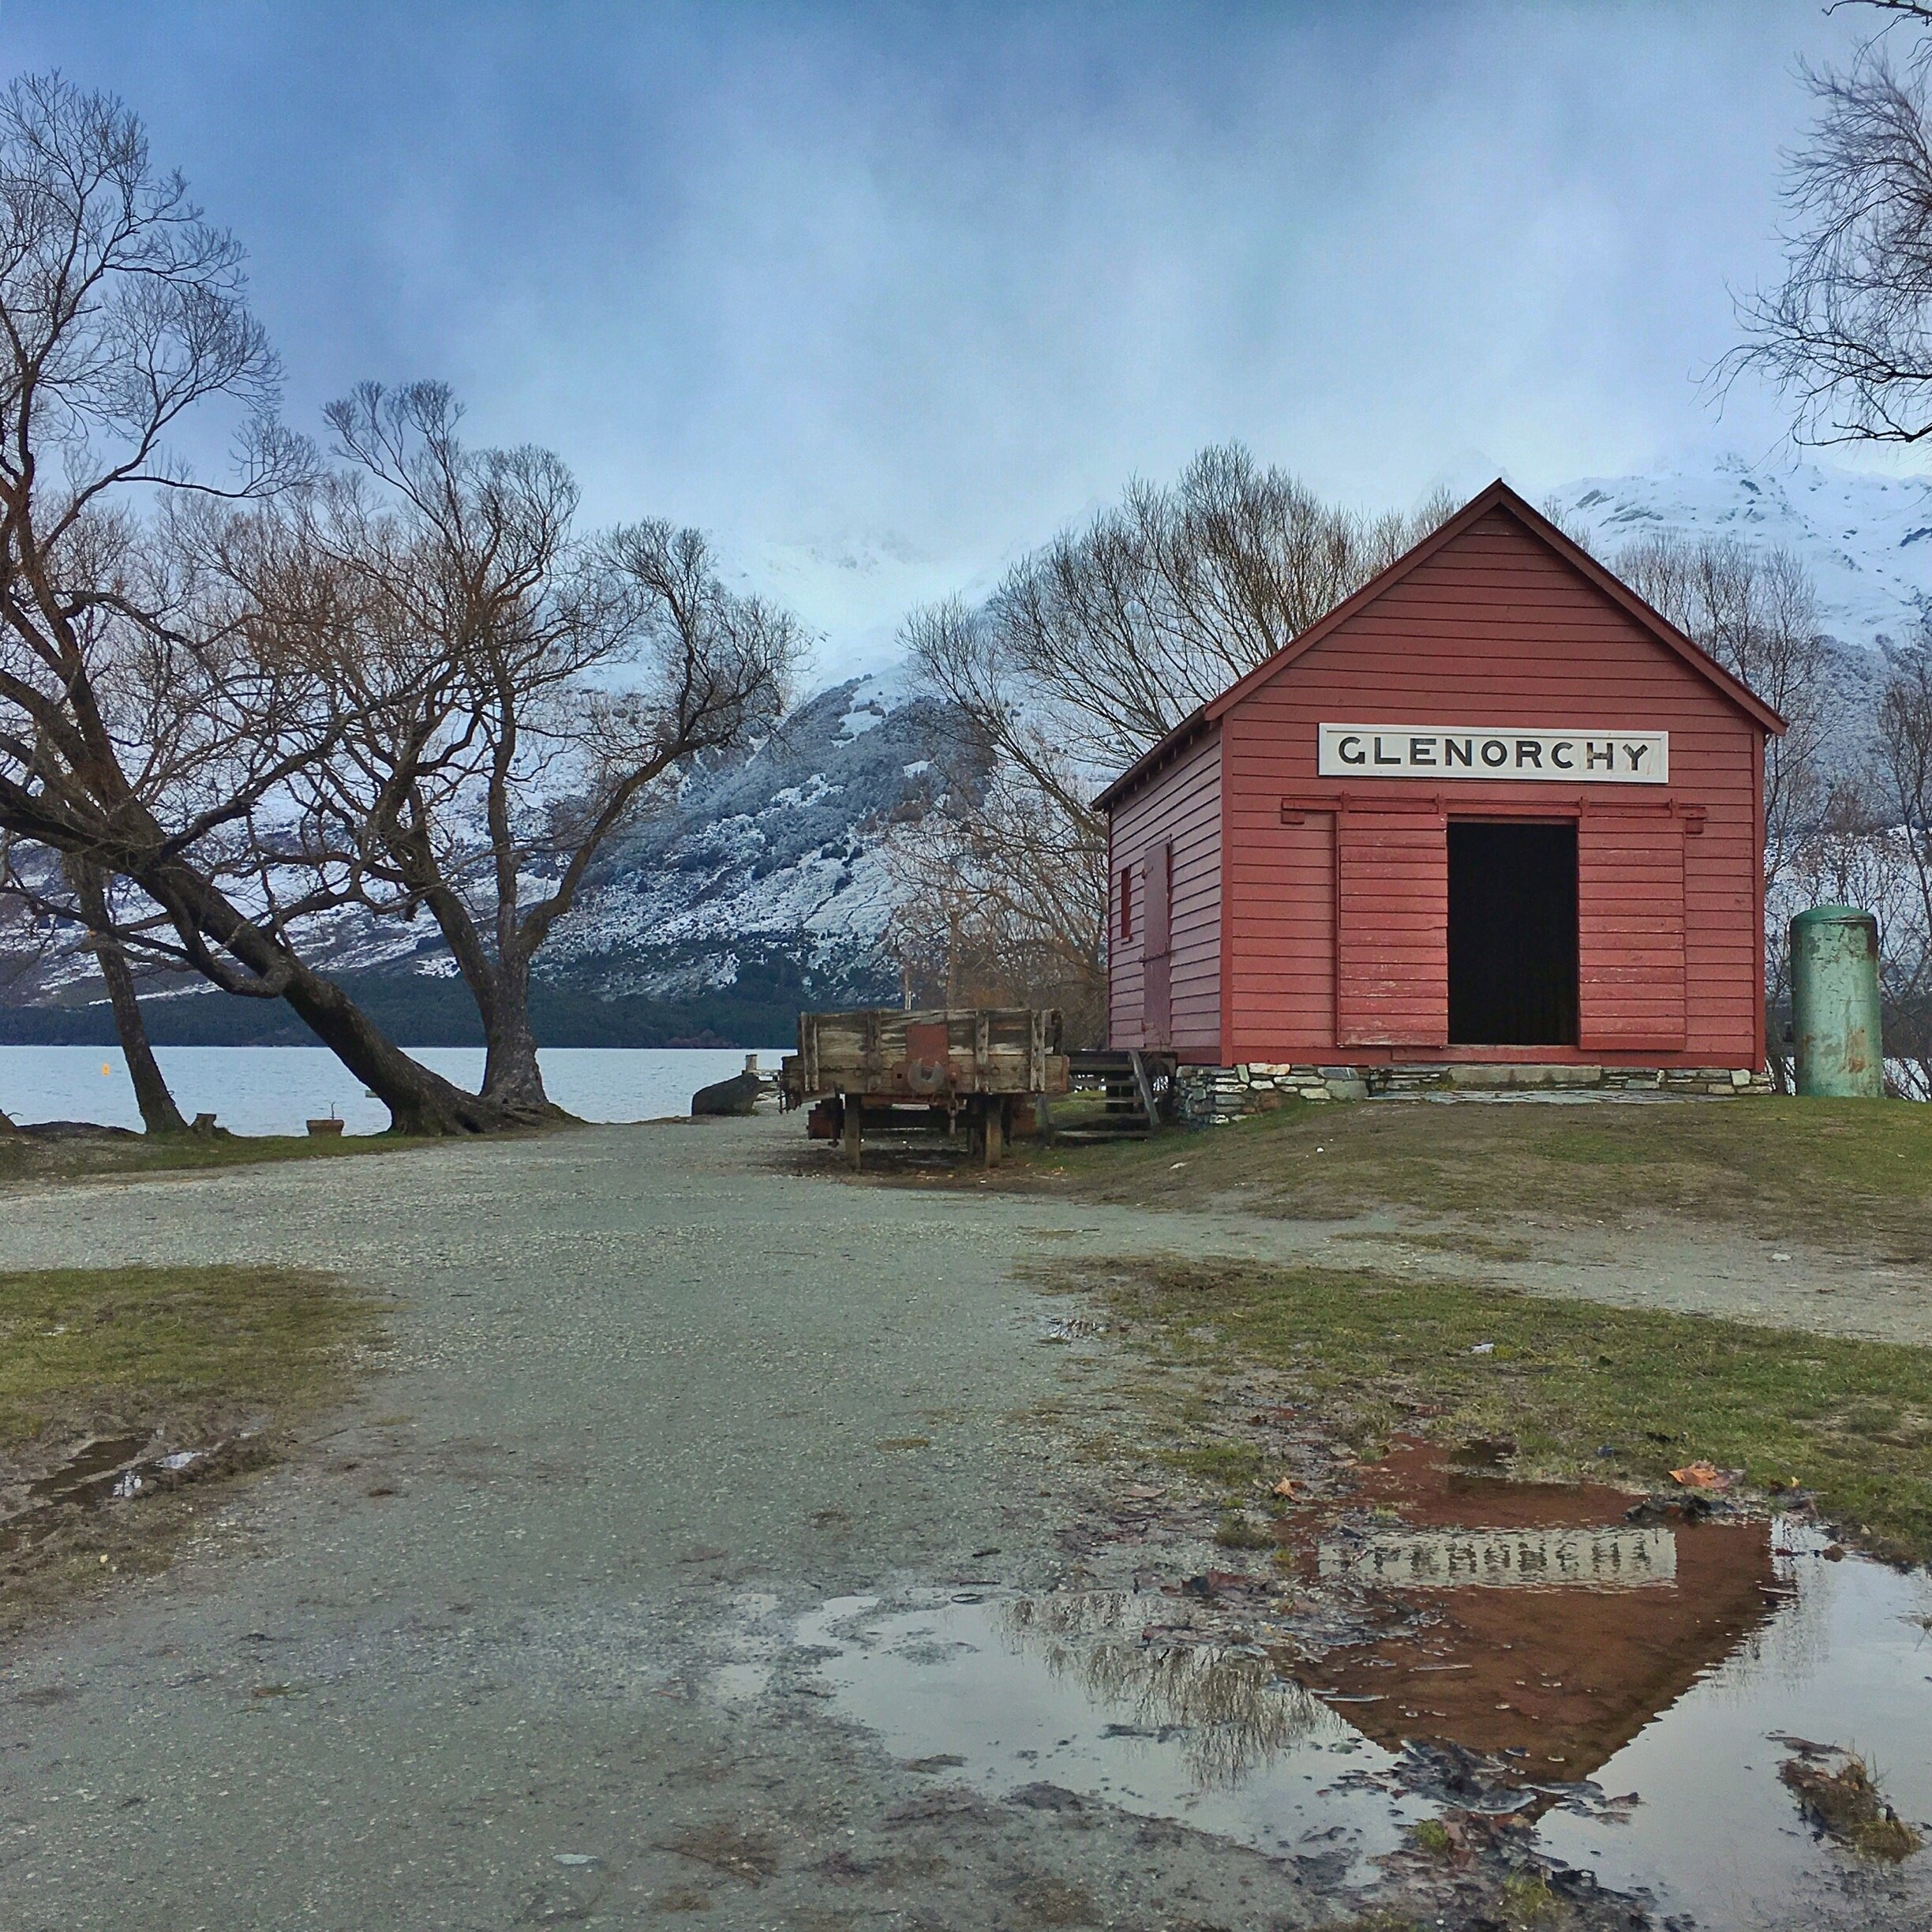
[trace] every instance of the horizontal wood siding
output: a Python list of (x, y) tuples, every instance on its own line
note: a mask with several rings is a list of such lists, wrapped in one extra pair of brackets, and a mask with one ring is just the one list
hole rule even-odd
[(1338, 1043), (1344, 1046), (1441, 1046), (1447, 1038), (1447, 877), (1446, 822), (1440, 810), (1348, 811), (1337, 815), (1339, 954), (1336, 1001)]
[(1687, 1039), (1685, 842), (1681, 822), (1656, 812), (1619, 812), (1607, 808), (1585, 811), (1579, 823), (1578, 846), (1579, 1043), (1584, 1049), (1682, 1050)]
[[(1221, 1028), (1222, 796), (1220, 745), (1211, 739), (1190, 751), (1123, 803), (1113, 816), (1110, 836), (1109, 991), (1110, 1043), (1118, 1049), (1151, 1046), (1144, 1029), (1146, 912), (1151, 903), (1145, 863), (1150, 852), (1163, 843), (1171, 847), (1168, 911), (1168, 1043), (1183, 1057), (1211, 1063), (1219, 1058)], [(1134, 919), (1130, 938), (1123, 942), (1120, 934), (1121, 873), (1130, 867), (1133, 873)]]
[[(1341, 1052), (1335, 977), (1335, 818), (1317, 808), (1284, 823), (1283, 799), (1316, 799), (1346, 788), (1316, 772), (1316, 726), (1324, 721), (1668, 731), (1672, 779), (1662, 797), (1706, 814), (1702, 834), (1682, 839), (1684, 1029), (1679, 1050), (1631, 1048), (1623, 1058), (1647, 1063), (1745, 1066), (1760, 1061), (1758, 774), (1762, 729), (1505, 509), (1477, 521), (1279, 675), (1258, 685), (1221, 719), (1220, 777), (1226, 796), (1224, 1058), (1234, 1061), (1399, 1059), (1403, 1046)], [(1481, 818), (1486, 809), (1574, 818), (1583, 801), (1628, 799), (1619, 787), (1418, 779), (1371, 781), (1354, 803), (1445, 800), (1451, 816)], [(1552, 1049), (1539, 1057), (1583, 1058), (1588, 1050)], [(1627, 931), (1628, 959), (1641, 960), (1640, 934)], [(1123, 802), (1122, 819), (1144, 809), (1140, 793)]]

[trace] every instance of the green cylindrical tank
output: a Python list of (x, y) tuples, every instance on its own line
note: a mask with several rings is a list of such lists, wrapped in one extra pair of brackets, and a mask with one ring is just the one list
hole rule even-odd
[(1884, 1091), (1877, 926), (1873, 915), (1852, 906), (1827, 904), (1810, 908), (1792, 919), (1790, 935), (1796, 1091), (1799, 1095), (1840, 1098), (1879, 1098)]

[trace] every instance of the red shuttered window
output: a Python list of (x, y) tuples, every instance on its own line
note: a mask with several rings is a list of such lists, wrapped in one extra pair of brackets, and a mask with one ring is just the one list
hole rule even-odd
[(1586, 1050), (1683, 1050), (1687, 1040), (1683, 825), (1681, 820), (1661, 811), (1596, 807), (1583, 813), (1578, 831), (1578, 1043)]
[(1338, 919), (1337, 1039), (1344, 1046), (1442, 1046), (1447, 1040), (1447, 845), (1445, 814), (1436, 808), (1342, 811), (1336, 817)]
[(1163, 841), (1150, 847), (1144, 856), (1145, 885), (1143, 915), (1143, 1046), (1151, 1049), (1170, 1045), (1172, 1032), (1170, 886), (1171, 881), (1171, 842)]

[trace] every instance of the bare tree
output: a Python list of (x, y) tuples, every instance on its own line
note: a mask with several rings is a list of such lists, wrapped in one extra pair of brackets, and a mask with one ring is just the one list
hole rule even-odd
[[(1923, 39), (1897, 59), (1883, 34), (1859, 47), (1846, 68), (1802, 70), (1819, 111), (1806, 142), (1788, 158), (1784, 193), (1788, 214), (1782, 283), (1743, 298), (1737, 306), (1745, 339), (1713, 372), (1721, 386), (1748, 369), (1767, 376), (1793, 404), (1795, 433), (1802, 441), (1916, 443), (1932, 431), (1932, 124), (1928, 122), (1927, 84), (1932, 46)], [(1867, 0), (1880, 10), (1926, 27), (1932, 15), (1923, 6)]]
[[(503, 1117), (404, 1055), (336, 984), (304, 961), (291, 937), (312, 904), (282, 904), (248, 866), (249, 823), (339, 732), (305, 666), (267, 651), (249, 613), (183, 569), (139, 511), (159, 500), (267, 498), (305, 473), (309, 451), (275, 423), (278, 367), (248, 303), (239, 245), (204, 220), (179, 176), (155, 168), (140, 124), (119, 102), (46, 75), (17, 80), (0, 98), (0, 829), (73, 862), (75, 879), (121, 878), (138, 892), (145, 910), (111, 936), (189, 967), (234, 993), (284, 999), (390, 1108), (397, 1126), (421, 1131), (484, 1129)], [(226, 407), (233, 421), (237, 471), (221, 485), (195, 477), (169, 454), (168, 443), (192, 412)], [(78, 897), (65, 910), (78, 925), (91, 923)]]
[(8, 978), (24, 985), (29, 974), (66, 957), (84, 953), (92, 957), (100, 976), (144, 1126), (150, 1134), (185, 1132), (185, 1125), (153, 1052), (138, 997), (135, 972), (110, 900), (116, 884), (96, 863), (76, 855), (61, 856), (21, 842), (0, 828), (0, 900), (9, 916), (0, 942)]
[(1877, 809), (1871, 813), (1868, 840), (1889, 863), (1885, 875), (1865, 881), (1870, 897), (1842, 894), (1849, 902), (1871, 908), (1881, 921), (1881, 960), (1887, 1062), (1906, 1071), (1911, 1098), (1932, 1099), (1932, 645), (1923, 639), (1893, 657), (1880, 704), (1878, 743), (1874, 760)]
[(1093, 968), (1103, 953), (1106, 935), (1092, 922), (1104, 919), (1106, 894), (1105, 841), (1087, 835), (1072, 795), (1052, 780), (1043, 785), (1038, 762), (986, 765), (958, 742), (950, 745), (940, 796), (921, 818), (893, 829), (886, 847), (895, 908), (889, 936), (908, 1003), (944, 1005), (1021, 1003), (1060, 1008), (1071, 1039), (1099, 1039), (1105, 1034), (1104, 981)]
[(152, 1135), (185, 1132), (186, 1125), (154, 1054), (139, 1002), (134, 972), (108, 904), (109, 880), (99, 863), (89, 858), (71, 853), (66, 856), (65, 870), (106, 990), (144, 1127)]
[(366, 384), (328, 411), (339, 454), (354, 467), (264, 514), (200, 519), (210, 566), (230, 578), (324, 692), (335, 728), (329, 754), (305, 765), (289, 786), (299, 808), (294, 833), (271, 827), (268, 860), (309, 866), (331, 900), (406, 919), (428, 912), (477, 1005), (487, 1047), (482, 1098), (519, 1121), (554, 1116), (543, 1085), (530, 1011), (532, 964), (612, 833), (700, 757), (740, 744), (770, 728), (781, 711), (803, 640), (794, 620), (759, 600), (727, 590), (700, 534), (648, 522), (580, 540), (573, 530), (578, 493), (566, 466), (546, 451), (470, 449), (458, 437), (460, 413), (446, 386), (423, 382), (391, 392)]
[[(1819, 629), (1814, 586), (1802, 560), (1789, 551), (1754, 549), (1735, 541), (1659, 536), (1628, 546), (1616, 559), (1617, 574), (1661, 613), (1786, 719), (1786, 734), (1768, 740), (1765, 754), (1763, 885), (1767, 904), (1775, 903), (1804, 841), (1823, 814), (1828, 787), (1824, 753), (1830, 723), (1827, 646)], [(1772, 1017), (1788, 997), (1788, 958), (1783, 934), (1766, 923), (1767, 1061), (1780, 1091), (1789, 1088), (1789, 1061)]]
[(915, 848), (931, 904), (944, 904), (950, 882), (969, 879), (979, 916), (968, 930), (978, 960), (1004, 959), (1008, 996), (1050, 983), (1090, 1034), (1104, 1031), (1106, 826), (1091, 803), (1104, 783), (1194, 710), (1286, 645), (1453, 513), (1455, 504), (1436, 496), (1413, 515), (1365, 516), (1324, 504), (1302, 483), (1234, 445), (1204, 449), (1171, 487), (1133, 482), (1121, 502), (1020, 562), (982, 608), (945, 603), (913, 613), (901, 637), (926, 683), (945, 702), (953, 736), (936, 754), (952, 774), (942, 840), (927, 837)]

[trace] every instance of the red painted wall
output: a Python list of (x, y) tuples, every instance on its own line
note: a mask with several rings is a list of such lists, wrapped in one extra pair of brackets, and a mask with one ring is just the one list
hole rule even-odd
[[(1484, 514), (1274, 676), (1252, 687), (1220, 719), (1219, 742), (1189, 754), (1116, 803), (1114, 820), (1115, 892), (1119, 867), (1170, 828), (1188, 825), (1192, 944), (1216, 933), (1219, 973), (1198, 972), (1184, 1041), (1176, 953), (1176, 1047), (1192, 1060), (1358, 1064), (1416, 1059), (1567, 1060), (1642, 1065), (1756, 1067), (1762, 1062), (1761, 726), (1506, 509)], [(1440, 902), (1441, 814), (1452, 818), (1573, 816), (1579, 821), (1581, 1046), (1572, 1048), (1447, 1047), (1438, 989), (1446, 987), (1446, 906)], [(1324, 721), (1668, 731), (1671, 783), (1660, 788), (1417, 778), (1351, 782), (1316, 774), (1316, 726)], [(1117, 949), (1113, 993), (1114, 1043), (1138, 1046), (1139, 976), (1132, 945)], [(1354, 904), (1391, 912), (1393, 940), (1337, 915)], [(1219, 839), (1200, 828), (1210, 764), (1219, 782)], [(1297, 823), (1284, 823), (1284, 798), (1304, 806)], [(1203, 1029), (1213, 1016), (1219, 1028), (1211, 1049)]]
[[(1219, 743), (1213, 736), (1189, 749), (1119, 807), (1110, 820), (1110, 1040), (1115, 1047), (1170, 1046), (1185, 1057), (1212, 1064), (1219, 1054), (1222, 1023), (1220, 1003), (1222, 803)], [(1170, 846), (1168, 932), (1170, 1039), (1149, 1040), (1144, 1028), (1145, 949), (1148, 909), (1155, 896), (1148, 890), (1147, 857), (1163, 842)], [(1123, 940), (1121, 930), (1121, 876), (1129, 869), (1133, 873), (1131, 933)]]

